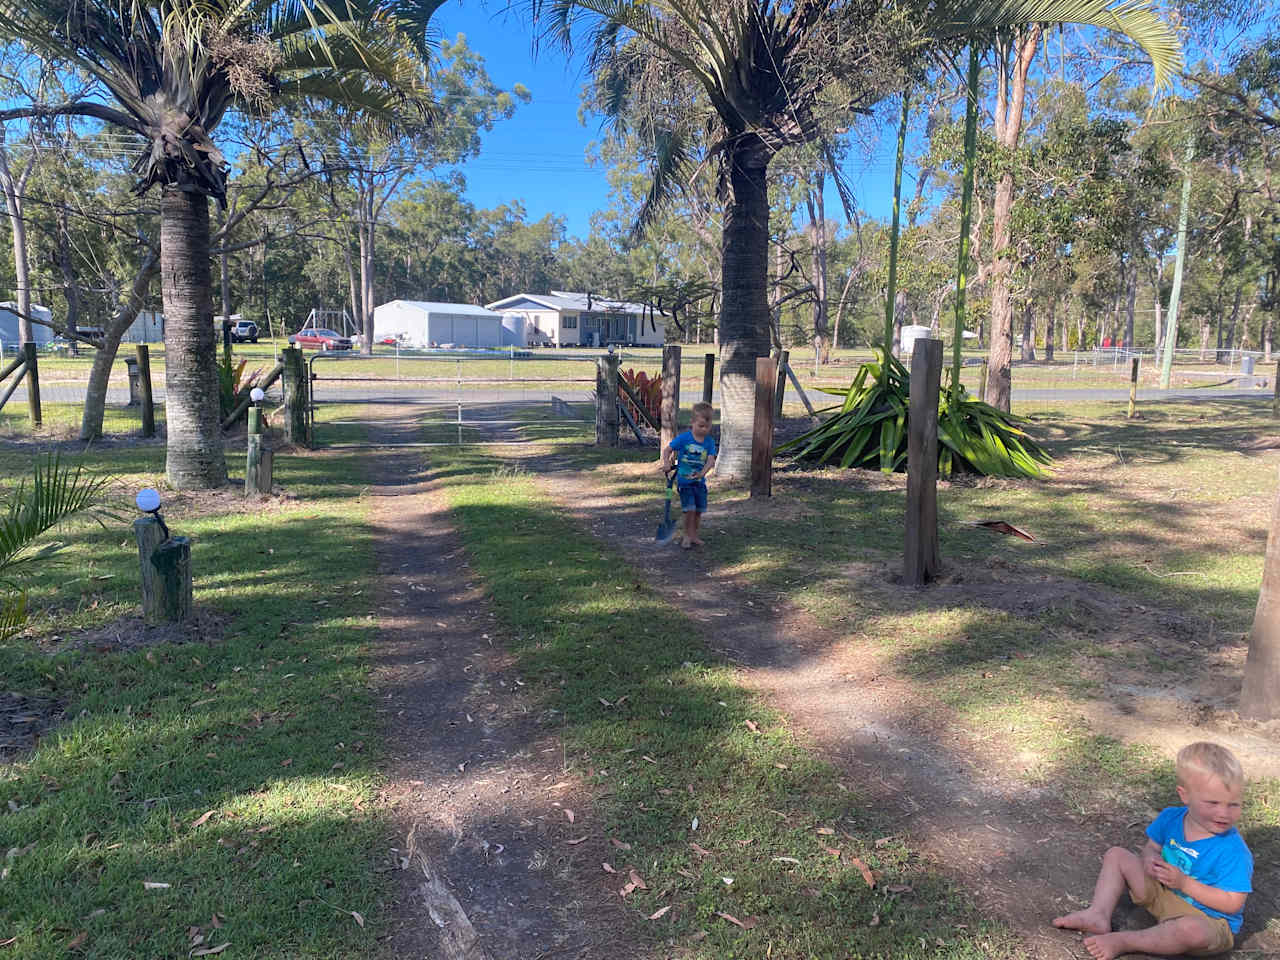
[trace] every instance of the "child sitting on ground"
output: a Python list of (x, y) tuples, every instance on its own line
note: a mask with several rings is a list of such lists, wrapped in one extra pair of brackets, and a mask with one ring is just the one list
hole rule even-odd
[[(1177, 792), (1184, 805), (1164, 809), (1146, 831), (1148, 841), (1140, 856), (1122, 847), (1111, 847), (1106, 853), (1089, 908), (1054, 919), (1054, 926), (1086, 932), (1085, 946), (1095, 959), (1106, 960), (1131, 952), (1172, 955), (1206, 956), (1230, 950), (1242, 923), (1242, 911), (1251, 886), (1253, 857), (1235, 826), (1241, 815), (1244, 774), (1234, 754), (1215, 743), (1197, 742), (1184, 747), (1176, 757)], [(1147, 909), (1158, 922), (1148, 929), (1111, 932), (1111, 915), (1126, 887), (1134, 903)]]
[(661, 465), (663, 472), (669, 472), (674, 458), (677, 472), (676, 482), (683, 513), (683, 526), (682, 547), (687, 550), (704, 543), (698, 536), (701, 515), (707, 508), (707, 489), (705, 478), (715, 466), (717, 450), (716, 442), (710, 434), (714, 410), (710, 403), (700, 402), (692, 405), (690, 429), (676, 436), (663, 451)]

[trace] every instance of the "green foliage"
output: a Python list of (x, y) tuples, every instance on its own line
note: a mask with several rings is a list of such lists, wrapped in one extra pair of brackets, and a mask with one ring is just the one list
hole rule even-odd
[(15, 569), (50, 556), (61, 547), (62, 543), (52, 542), (36, 547), (44, 535), (73, 516), (91, 510), (99, 500), (107, 478), (85, 475), (79, 465), (73, 470), (62, 467), (59, 456), (53, 455), (42, 464), (36, 461), (30, 486), (24, 479), (9, 498), (0, 518), (0, 641), (18, 633), (27, 619), (27, 592), (10, 574)]
[(218, 366), (219, 377), (221, 417), (226, 418), (248, 394), (262, 374), (261, 367), (246, 376), (245, 371), (247, 360), (242, 360), (233, 366), (228, 355), (224, 355), (223, 360)]
[[(831, 463), (843, 468), (877, 468), (887, 473), (905, 470), (907, 455), (907, 431), (909, 400), (909, 373), (900, 361), (880, 352), (879, 359), (861, 365), (848, 390), (824, 390), (844, 398), (836, 414), (814, 429), (778, 447), (779, 452), (794, 451), (796, 458), (821, 465)], [(941, 391), (939, 406), (939, 473), (943, 476), (964, 473), (1010, 477), (1043, 477), (1051, 460), (1049, 454), (1021, 428), (1022, 418), (1005, 413), (971, 396), (960, 385), (958, 396), (949, 385)]]

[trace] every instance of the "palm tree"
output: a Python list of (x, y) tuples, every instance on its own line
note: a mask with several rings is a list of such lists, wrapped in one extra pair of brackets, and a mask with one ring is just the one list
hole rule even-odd
[(347, 0), (337, 5), (311, 0), (0, 0), (0, 34), (83, 71), (102, 87), (101, 99), (36, 105), (0, 113), (0, 119), (70, 115), (99, 120), (138, 137), (137, 192), (161, 188), (161, 278), (166, 327), (167, 477), (177, 488), (214, 488), (227, 482), (219, 420), (219, 392), (211, 298), (209, 199), (225, 200), (227, 162), (212, 137), (229, 111), (266, 115), (284, 102), (307, 98), (359, 106), (375, 116), (391, 119), (407, 106), (425, 108), (426, 26), (443, 0)]
[[(652, 147), (656, 180), (638, 221), (641, 227), (695, 167), (694, 143), (703, 142), (708, 158), (718, 161), (726, 207), (722, 233), (721, 370), (721, 453), (716, 472), (734, 479), (749, 472), (756, 358), (767, 354), (770, 348), (767, 273), (769, 235), (768, 168), (779, 149), (817, 141), (830, 159), (826, 136), (891, 91), (899, 89), (924, 52), (958, 38), (987, 34), (1003, 26), (1043, 21), (1115, 24), (1120, 10), (1146, 9), (1145, 0), (1125, 0), (1113, 8), (1110, 0), (967, 0), (902, 8), (874, 0), (537, 0), (534, 11), (548, 23), (548, 33), (569, 49), (580, 26), (588, 29), (589, 63), (597, 78), (597, 102), (614, 123), (634, 125)], [(1162, 72), (1176, 59), (1177, 42), (1167, 30), (1137, 38)]]

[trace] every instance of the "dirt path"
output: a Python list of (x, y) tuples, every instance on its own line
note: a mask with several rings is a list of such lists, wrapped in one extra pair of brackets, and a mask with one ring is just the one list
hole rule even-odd
[[(378, 567), (377, 602), (379, 635), (373, 680), (390, 747), (385, 769), (390, 782), (383, 796), (399, 834), (387, 862), (401, 880), (386, 946), (387, 956), (439, 960), (570, 958), (637, 955), (628, 933), (634, 922), (601, 878), (599, 840), (569, 845), (593, 820), (589, 794), (562, 767), (563, 750), (554, 724), (523, 691), (477, 584), (469, 571), (465, 551), (418, 452), (371, 456)], [(395, 425), (376, 430), (381, 438), (397, 440)], [(575, 811), (575, 824), (566, 819), (565, 808)]]
[[(765, 695), (865, 795), (894, 812), (908, 841), (974, 894), (982, 907), (1000, 916), (1023, 935), (1027, 957), (1061, 960), (1064, 956), (1086, 956), (1078, 936), (1052, 929), (1049, 919), (1086, 903), (1102, 854), (1110, 844), (1135, 844), (1144, 825), (1120, 814), (1108, 818), (1074, 812), (1052, 787), (1033, 787), (1017, 776), (1016, 761), (997, 736), (975, 731), (887, 664), (884, 648), (860, 643), (826, 628), (782, 598), (765, 595), (714, 569), (714, 512), (709, 517), (711, 546), (705, 552), (656, 547), (651, 537), (657, 514), (611, 495), (580, 471), (554, 471), (554, 458), (529, 457), (525, 465), (539, 472), (543, 493), (628, 560), (688, 615), (702, 623), (714, 649), (741, 667), (741, 682)], [(1258, 928), (1280, 914), (1275, 865), (1260, 865), (1240, 948), (1280, 955), (1280, 934)], [(1123, 924), (1146, 922), (1140, 910), (1116, 919)]]

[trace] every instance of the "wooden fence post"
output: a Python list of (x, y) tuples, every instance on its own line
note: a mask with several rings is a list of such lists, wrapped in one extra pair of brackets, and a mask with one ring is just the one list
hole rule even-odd
[(38, 371), (37, 351), (35, 342), (25, 342), (23, 346), (26, 374), (29, 412), (33, 428), (39, 428), (42, 424), (41, 404)]
[(618, 378), (620, 358), (612, 353), (597, 358), (596, 395), (596, 446), (619, 447)]
[(777, 383), (774, 410), (774, 422), (781, 420), (787, 379), (786, 373), (789, 369), (789, 351), (783, 350), (780, 355), (777, 371)]
[(712, 402), (714, 383), (714, 372), (716, 360), (716, 355), (713, 353), (706, 353), (704, 359), (703, 387), (702, 394), (702, 402), (708, 403)]
[(770, 357), (759, 357), (756, 361), (755, 407), (753, 426), (751, 460), (751, 478), (750, 497), (771, 497), (771, 473), (773, 450), (774, 405), (776, 396), (778, 367), (776, 361)]
[(153, 392), (149, 359), (149, 347), (145, 344), (138, 344), (136, 348), (140, 392), (142, 427), (142, 437), (151, 437), (155, 435), (154, 405)]
[(248, 409), (246, 464), (244, 492), (246, 496), (271, 494), (273, 482), (273, 451), (265, 445), (262, 433), (262, 410), (255, 404)]
[(940, 567), (937, 521), (938, 411), (943, 343), (935, 339), (918, 339), (914, 343), (911, 365), (908, 422), (908, 466), (905, 534), (904, 583), (914, 586), (922, 586), (935, 578)]
[(1136, 406), (1138, 382), (1139, 378), (1140, 357), (1136, 356), (1132, 358), (1129, 400), (1127, 417), (1132, 420), (1136, 415)]
[(283, 391), (286, 410), (285, 421), (285, 437), (288, 442), (304, 447), (309, 446), (307, 425), (308, 421), (309, 384), (307, 380), (307, 369), (305, 359), (300, 348), (288, 347), (281, 351), (283, 366)]
[(680, 390), (681, 358), (682, 350), (679, 345), (668, 345), (663, 347), (663, 359), (661, 379), (661, 396), (660, 419), (661, 426), (659, 455), (675, 437), (679, 432)]
[(161, 522), (153, 516), (145, 516), (134, 520), (134, 528), (139, 550), (144, 620), (149, 624), (184, 621), (190, 615), (192, 604), (192, 580), (189, 539), (185, 537), (172, 537), (165, 539)]

